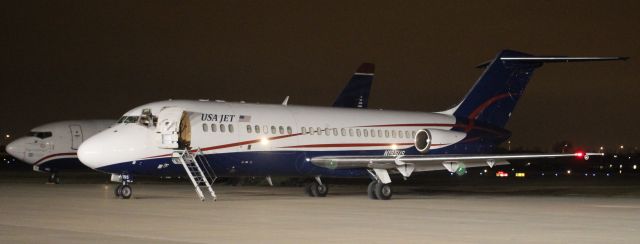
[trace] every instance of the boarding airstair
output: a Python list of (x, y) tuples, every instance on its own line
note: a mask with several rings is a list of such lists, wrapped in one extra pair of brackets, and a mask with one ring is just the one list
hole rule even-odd
[(216, 174), (206, 158), (199, 148), (194, 150), (175, 150), (172, 156), (173, 163), (182, 164), (193, 185), (194, 185), (195, 190), (201, 201), (205, 201), (207, 198), (202, 190), (207, 189), (214, 201), (217, 199), (216, 195), (211, 185), (217, 178)]

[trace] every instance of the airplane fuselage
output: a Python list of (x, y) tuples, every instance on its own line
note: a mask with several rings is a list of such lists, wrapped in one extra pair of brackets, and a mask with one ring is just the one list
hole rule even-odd
[[(299, 106), (291, 106), (219, 102), (181, 101), (179, 106), (189, 113), (189, 145), (191, 150), (201, 150), (219, 176), (302, 176), (357, 177), (366, 176), (366, 169), (329, 169), (316, 166), (309, 162), (310, 158), (327, 155), (373, 155), (377, 156), (422, 155), (414, 146), (415, 132), (423, 128), (438, 131), (455, 131), (456, 137), (444, 136), (434, 137), (427, 154), (444, 154), (487, 153), (493, 151), (497, 145), (508, 138), (509, 132), (503, 129), (486, 127), (444, 114), (434, 113)], [(172, 149), (164, 149), (157, 146), (160, 140), (154, 125), (145, 126), (130, 119), (131, 123), (121, 123), (89, 139), (101, 148), (109, 147), (110, 154), (90, 155), (84, 159), (95, 157), (101, 164), (91, 165), (91, 159), (85, 160), (91, 167), (104, 172), (119, 174), (179, 176), (185, 174), (182, 166), (171, 162)], [(142, 109), (149, 109), (156, 115), (165, 104), (159, 102), (141, 106), (128, 112), (124, 116), (140, 116)]]

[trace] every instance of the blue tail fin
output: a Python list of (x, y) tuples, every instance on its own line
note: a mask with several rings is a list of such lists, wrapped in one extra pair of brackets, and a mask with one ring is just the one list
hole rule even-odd
[(374, 75), (374, 64), (368, 63), (363, 63), (357, 70), (354, 74), (351, 79), (344, 88), (333, 104), (333, 107), (360, 108), (367, 108), (371, 88)]
[(627, 60), (623, 57), (565, 57), (557, 56), (553, 57), (545, 56), (533, 56), (528, 54), (510, 50), (503, 50), (490, 62), (478, 67), (485, 67), (484, 72), (462, 101), (455, 107), (442, 113), (451, 114), (459, 118), (471, 121), (476, 121), (499, 127), (505, 126), (520, 97), (522, 96), (527, 84), (531, 77), (535, 69), (541, 67), (543, 63), (556, 62), (608, 61), (609, 60)]

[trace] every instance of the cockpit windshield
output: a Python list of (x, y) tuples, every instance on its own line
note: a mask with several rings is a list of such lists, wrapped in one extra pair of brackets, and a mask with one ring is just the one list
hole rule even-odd
[(141, 116), (123, 116), (115, 123), (120, 124), (125, 124), (136, 123), (147, 127), (152, 126), (156, 126), (157, 122), (157, 118), (156, 116), (152, 114), (150, 109), (144, 109), (142, 112)]
[(139, 119), (139, 116), (122, 116), (117, 122), (118, 124), (121, 123), (127, 124), (132, 123), (137, 123)]
[(44, 139), (52, 136), (52, 132), (40, 132), (32, 131), (28, 133), (28, 136), (36, 137), (42, 139)]

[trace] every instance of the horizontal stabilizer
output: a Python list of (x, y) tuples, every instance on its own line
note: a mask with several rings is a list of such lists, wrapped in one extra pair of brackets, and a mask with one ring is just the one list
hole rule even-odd
[[(605, 61), (625, 61), (630, 58), (628, 57), (578, 57), (556, 56), (524, 56), (520, 57), (500, 57), (500, 61), (516, 61), (520, 62), (541, 63), (550, 63), (573, 62), (582, 62)], [(475, 67), (478, 68), (484, 68), (490, 64), (494, 60), (490, 60)]]

